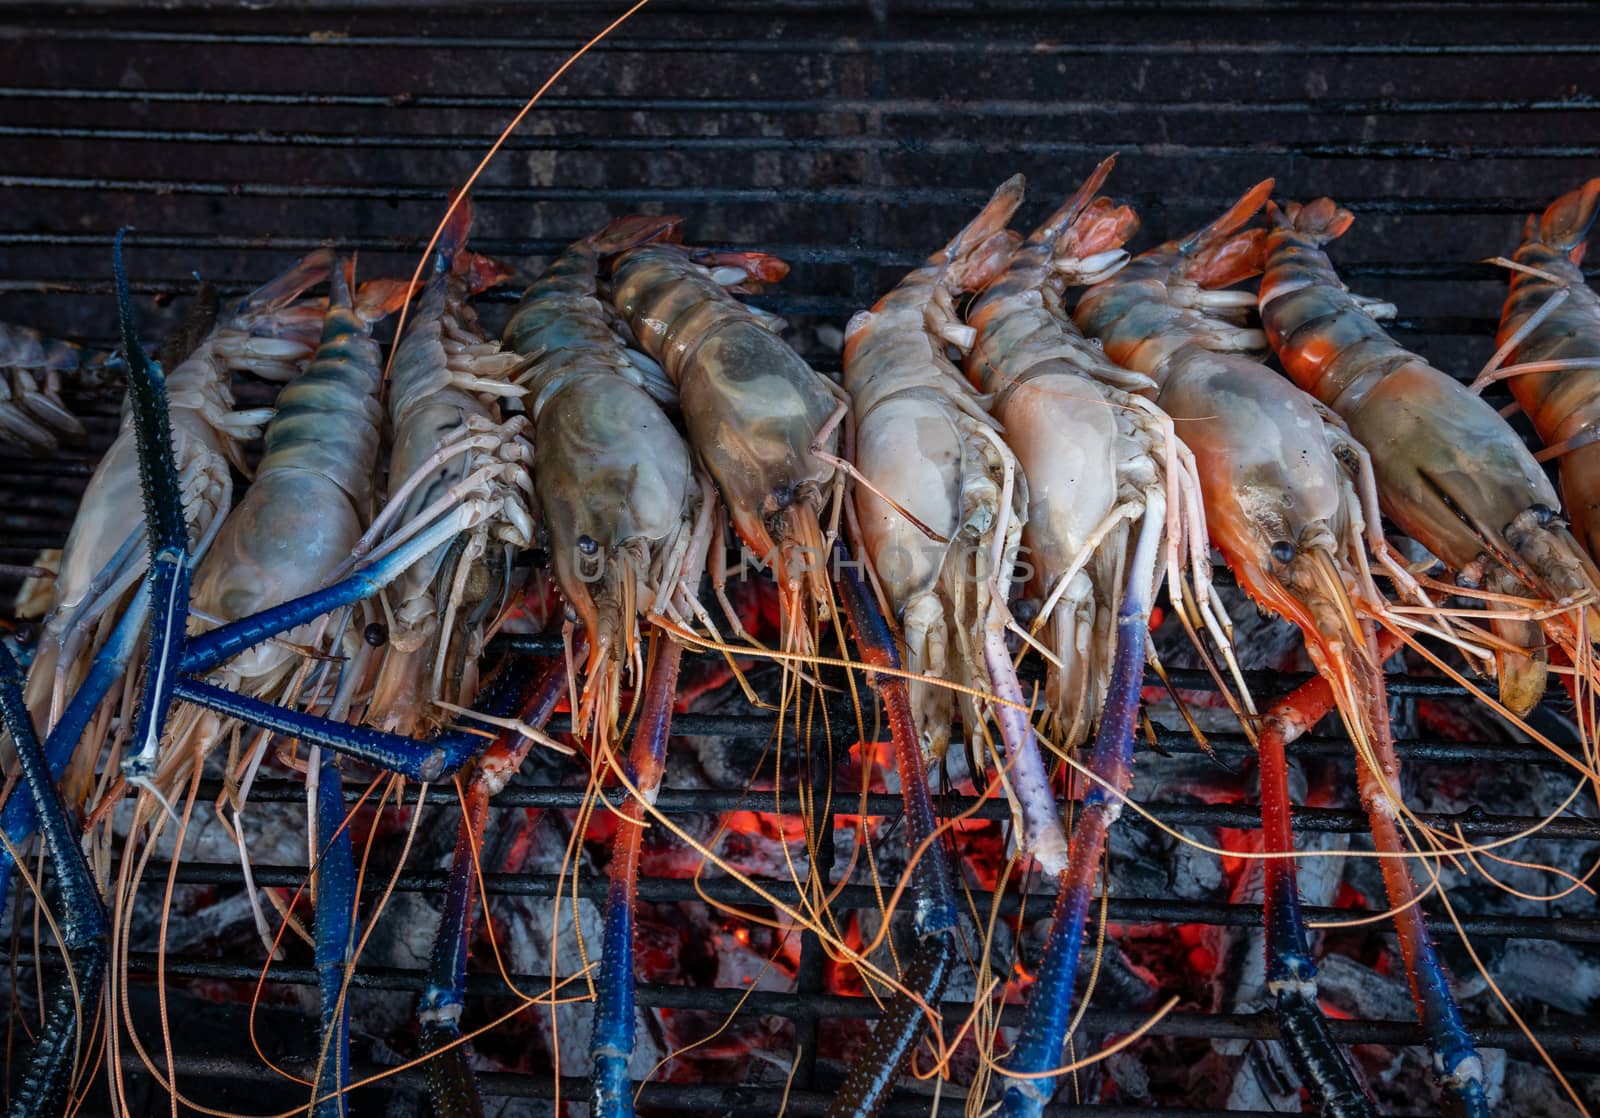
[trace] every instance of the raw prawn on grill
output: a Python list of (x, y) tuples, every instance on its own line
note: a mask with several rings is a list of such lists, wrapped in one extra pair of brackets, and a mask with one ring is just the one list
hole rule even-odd
[[(697, 252), (675, 244), (650, 244), (624, 254), (613, 265), (610, 296), (645, 352), (655, 359), (676, 388), (689, 441), (722, 494), (733, 529), (757, 562), (771, 565), (779, 587), (786, 651), (811, 651), (814, 629), (829, 613), (828, 550), (821, 517), (831, 494), (837, 503), (844, 482), (835, 458), (844, 404), (837, 387), (816, 372), (778, 336), (782, 320), (738, 302), (729, 291), (757, 291), (761, 283), (780, 280), (789, 270), (784, 262), (760, 252)], [(730, 605), (723, 602), (731, 624), (739, 624)]]
[[(432, 781), (448, 775), (483, 747), (478, 734), (449, 730), (418, 740), (280, 706), (196, 678), (282, 634), (370, 597), (458, 529), (449, 519), (337, 582), (196, 635), (186, 635), (194, 559), (173, 433), (175, 407), (169, 406), (166, 378), (144, 351), (133, 316), (119, 234), (116, 244), (116, 281), (129, 385), (131, 432), (145, 511), (145, 529), (132, 538), (147, 545), (148, 569), (138, 600), (150, 619), (139, 698), (122, 775), (130, 785), (152, 789), (155, 780), (195, 766), (182, 747), (188, 733), (176, 733), (177, 745), (161, 751), (175, 699), (323, 749), (322, 762), (313, 768), (314, 821), (325, 843), (312, 842), (317, 869), (317, 967), (323, 992), (324, 1046), (316, 1083), (315, 1110), (322, 1115), (342, 1112), (348, 1058), (343, 989), (353, 942), (354, 874), (334, 752), (419, 780)], [(335, 298), (314, 310), (324, 334), (303, 389), (286, 401), (262, 469), (321, 471), (311, 489), (349, 504), (352, 516), (360, 517), (350, 494), (340, 483), (341, 467), (318, 458), (317, 427), (335, 425), (327, 409), (354, 408), (370, 428), (376, 425), (376, 362), (376, 352), (341, 275), (335, 277)], [(144, 615), (131, 608), (123, 614), (43, 745), (48, 757), (69, 755), (99, 698), (132, 661)], [(527, 704), (527, 684), (491, 682), (477, 698), (490, 717), (502, 717)], [(69, 944), (95, 938), (97, 911), (92, 903), (70, 898), (59, 923)], [(245, 682), (270, 678), (283, 670), (269, 654), (223, 670), (222, 677)], [(41, 1090), (59, 1090), (64, 1066), (43, 1048), (35, 1050), (28, 1075), (50, 1080)], [(322, 432), (340, 446), (364, 445), (366, 431)], [(73, 1007), (99, 1002), (98, 982), (69, 999)], [(280, 353), (285, 339), (269, 335), (259, 340), (268, 353)], [(251, 588), (243, 587), (242, 609), (258, 602)], [(307, 552), (335, 562), (338, 554), (308, 547)], [(335, 695), (331, 710), (341, 714), (346, 695)], [(293, 487), (294, 477), (262, 491)], [(389, 285), (396, 300), (409, 285)], [(123, 877), (118, 896), (136, 886)], [(241, 554), (261, 553), (241, 540)]]
[(696, 599), (713, 537), (714, 490), (695, 466), (689, 448), (657, 400), (673, 398), (670, 386), (655, 363), (630, 347), (614, 312), (595, 295), (603, 258), (673, 233), (677, 218), (626, 217), (567, 249), (527, 291), (504, 332), (509, 347), (534, 359), (527, 377), (529, 413), (533, 416), (537, 491), (558, 586), (582, 627), (588, 650), (575, 723), (577, 733), (592, 733), (596, 760), (610, 755), (619, 719), (619, 687), (628, 670), (642, 701), (630, 750), (622, 769), (633, 793), (622, 806), (611, 858), (596, 1006), (590, 1048), (593, 1064), (591, 1113), (601, 1116), (632, 1113), (633, 1086), (627, 1073), (635, 1042), (633, 943), (638, 865), (645, 813), (639, 797), (653, 802), (663, 771), (682, 645), (648, 624), (657, 615), (683, 628), (710, 621)]
[[(140, 476), (135, 425), (130, 415), (92, 475), (66, 542), (25, 693), (29, 709), (42, 734), (51, 772), (58, 782), (137, 642), (149, 610), (149, 597), (139, 588), (148, 566), (146, 521), (140, 515)], [(256, 437), (271, 411), (235, 411), (231, 380), (233, 371), (248, 371), (280, 381), (293, 376), (316, 345), (323, 313), (319, 302), (301, 297), (329, 275), (332, 254), (319, 250), (229, 308), (165, 377), (177, 484), (189, 526), (188, 545), (203, 556), (232, 504), (232, 468), (244, 469), (243, 444)], [(0, 820), (10, 844), (20, 846), (33, 832), (35, 816), (31, 797), (19, 794), (8, 801)], [(5, 897), (12, 867), (10, 855), (0, 849), (0, 898)], [(68, 789), (68, 802), (80, 802), (87, 786)]]
[(1066, 865), (1067, 843), (1024, 695), (1006, 646), (1007, 626), (1014, 625), (1006, 605), (1029, 504), (1029, 487), (998, 425), (947, 355), (947, 347), (970, 349), (976, 331), (961, 321), (954, 304), (961, 295), (984, 288), (1005, 266), (1017, 242), (1005, 225), (1023, 198), (1023, 180), (1019, 175), (1004, 183), (977, 217), (871, 309), (854, 316), (845, 333), (844, 384), (852, 399), (856, 467), (864, 480), (854, 491), (864, 557), (902, 631), (909, 671), (929, 678), (910, 687), (920, 735), (929, 760), (943, 759), (955, 704), (946, 677), (969, 689), (959, 695), (969, 752), (982, 762), (981, 740), (990, 715), (998, 722), (1005, 749), (1004, 781), (1016, 817), (1019, 848), (1054, 875)]
[[(191, 617), (218, 623), (253, 615), (320, 588), (352, 549), (372, 516), (381, 429), (382, 358), (371, 325), (406, 301), (408, 284), (381, 279), (355, 288), (353, 264), (333, 271), (320, 342), (304, 372), (280, 391), (254, 480), (197, 566), (189, 593)], [(348, 1075), (348, 1041), (339, 1007), (350, 933), (354, 875), (349, 830), (344, 825), (340, 770), (331, 751), (314, 750), (312, 799), (325, 810), (313, 812), (311, 851), (317, 870), (315, 886), (317, 957), (327, 1047), (317, 1090), (337, 1096)], [(123, 768), (131, 784), (151, 790), (157, 803), (174, 797), (223, 731), (217, 714), (199, 707), (186, 707), (170, 722), (171, 738), (163, 750), (160, 735), (143, 737)], [(213, 681), (257, 698), (278, 694), (298, 706), (302, 663), (292, 647), (270, 643), (247, 651), (213, 674)], [(288, 635), (290, 646), (338, 647), (348, 633), (326, 638), (323, 623), (301, 627)], [(355, 674), (340, 675), (341, 690), (330, 702), (332, 717), (346, 715)]]
[[(1034, 1076), (1059, 1065), (1072, 1008), (1072, 990), (1087, 913), (1108, 831), (1129, 785), (1152, 597), (1164, 555), (1175, 600), (1203, 602), (1213, 636), (1225, 651), (1228, 638), (1212, 612), (1207, 534), (1194, 462), (1165, 415), (1137, 392), (1154, 390), (1155, 382), (1115, 365), (1073, 325), (1061, 302), (1067, 286), (1105, 280), (1128, 261), (1121, 246), (1138, 224), (1132, 211), (1095, 196), (1113, 163), (1107, 158), (1067, 203), (1034, 232), (968, 311), (967, 321), (977, 334), (965, 361), (969, 377), (981, 390), (1028, 479), (1028, 510), (1021, 537), (1033, 575), (1032, 591), (1044, 604), (1033, 630), (1048, 624), (1048, 702), (1057, 746), (1076, 749), (1098, 721), (1091, 767), (1098, 780), (1088, 787), (1060, 879), (1056, 912), (1022, 1027), (1005, 1070)], [(1007, 1107), (1028, 1114), (1048, 1101), (1054, 1082), (1014, 1077), (1008, 1081)], [(1185, 566), (1191, 571), (1193, 592), (1187, 596), (1179, 584)]]
[[(53, 784), (107, 692), (132, 662), (146, 618), (150, 620), (143, 675), (130, 738), (135, 752), (123, 761), (125, 779), (149, 789), (174, 698), (182, 698), (234, 716), (416, 775), (436, 775), (465, 756), (476, 743), (456, 740), (416, 743), (272, 706), (184, 676), (203, 671), (330, 610), (373, 592), (385, 572), (367, 572), (328, 593), (303, 598), (197, 638), (186, 637), (195, 538), (203, 551), (222, 523), (216, 502), (231, 454), (238, 456), (238, 435), (265, 417), (234, 415), (226, 376), (233, 363), (248, 359), (260, 369), (292, 374), (306, 351), (291, 323), (323, 320), (322, 306), (293, 304), (299, 293), (328, 273), (331, 257), (317, 253), (251, 297), (211, 332), (170, 378), (178, 393), (169, 404), (168, 379), (147, 355), (135, 326), (119, 235), (115, 243), (116, 286), (129, 388), (129, 421), (90, 485), (102, 484), (93, 513), (107, 524), (128, 524), (135, 485), (143, 498), (144, 518), (121, 547), (105, 543), (106, 565), (84, 588), (100, 596), (111, 632), (83, 668), (82, 681), (67, 697), (39, 752), (32, 749), (34, 728), (6, 691), (4, 713), (17, 746), (27, 795), (6, 803), (5, 822), (24, 841), (43, 810), (50, 850), (66, 883), (56, 925), (76, 968), (47, 1010), (47, 1026), (30, 1057), (19, 1104), (22, 1113), (46, 1113), (67, 1087), (73, 1067), (70, 1055), (85, 1012), (100, 1006), (107, 959), (104, 909), (96, 892), (71, 886), (85, 855), (75, 840), (62, 843)], [(146, 565), (141, 588), (112, 624), (109, 615)], [(193, 505), (207, 530), (191, 530), (185, 504)], [(92, 532), (84, 539), (85, 554), (103, 542)], [(337, 1092), (324, 1092), (338, 1106)]]
[[(1462, 588), (1483, 588), (1491, 598), (1489, 620), (1502, 645), (1498, 659), (1501, 703), (1517, 716), (1526, 713), (1542, 696), (1546, 678), (1545, 637), (1577, 665), (1594, 663), (1582, 633), (1600, 633), (1600, 573), (1559, 519), (1560, 500), (1537, 460), (1506, 421), (1464, 385), (1399, 345), (1378, 325), (1374, 315), (1392, 313), (1392, 307), (1354, 296), (1344, 288), (1322, 247), (1349, 229), (1353, 216), (1325, 197), (1304, 206), (1290, 204), (1269, 210), (1273, 222), (1260, 294), (1262, 323), (1288, 375), (1344, 419), (1354, 437), (1370, 450), (1382, 507), (1398, 526), (1451, 569)], [(1494, 608), (1495, 598), (1523, 599), (1521, 609)]]
[[(1317, 670), (1326, 678), (1359, 756), (1360, 789), (1382, 863), (1407, 971), (1444, 1088), (1462, 1114), (1486, 1114), (1483, 1072), (1425, 927), (1402, 847), (1398, 818), (1403, 812), (1381, 668), (1370, 616), (1388, 615), (1388, 605), (1375, 585), (1363, 543), (1383, 559), (1395, 580), (1419, 595), (1381, 541), (1367, 455), (1314, 399), (1249, 356), (1265, 339), (1235, 323), (1242, 301), (1213, 292), (1260, 271), (1264, 231), (1243, 228), (1269, 196), (1271, 180), (1259, 184), (1207, 229), (1143, 253), (1115, 277), (1087, 291), (1074, 313), (1085, 334), (1102, 340), (1108, 356), (1159, 384), (1156, 400), (1197, 460), (1211, 538), (1253, 599), (1300, 627)], [(1268, 976), (1295, 1068), (1326, 1113), (1372, 1115), (1372, 1105), (1321, 1017), (1303, 923), (1299, 921), (1291, 861), (1283, 860), (1268, 892)], [(1289, 809), (1282, 754), (1284, 735), (1264, 734), (1258, 744), (1273, 755), (1263, 762), (1263, 815), (1271, 820)], [(1288, 835), (1268, 827), (1265, 838), (1281, 846)]]
[(368, 723), (408, 735), (449, 722), (477, 690), (477, 664), (490, 630), (511, 595), (511, 562), (517, 553), (532, 546), (534, 533), (532, 453), (525, 416), (503, 416), (500, 402), (520, 397), (527, 391), (514, 381), (528, 360), (484, 335), (468, 297), (510, 279), (510, 269), (464, 248), (473, 217), (470, 200), (457, 199), (434, 254), (432, 274), (408, 313), (404, 335), (395, 348), (384, 393), (391, 439), (386, 503), (338, 573), (364, 558), (385, 554), (430, 527), (452, 520), (458, 530), (429, 555), (410, 566), (385, 595), (381, 664), (367, 708)]
[(36, 455), (52, 455), (62, 442), (79, 443), (88, 435), (80, 419), (71, 412), (61, 394), (67, 384), (78, 394), (107, 385), (114, 379), (109, 370), (112, 356), (109, 352), (86, 349), (64, 340), (48, 338), (32, 328), (0, 323), (0, 444), (10, 444)]
[[(839, 387), (817, 373), (777, 335), (781, 321), (741, 304), (728, 293), (784, 276), (787, 265), (761, 252), (701, 252), (673, 244), (649, 244), (623, 254), (612, 266), (611, 297), (638, 339), (677, 389), (691, 446), (721, 491), (733, 527), (746, 548), (773, 567), (782, 603), (784, 651), (801, 657), (814, 651), (814, 628), (835, 611), (829, 571), (836, 572), (840, 598), (872, 685), (886, 708), (906, 814), (906, 843), (917, 859), (911, 871), (919, 945), (868, 1045), (854, 1060), (830, 1110), (831, 1115), (869, 1115), (882, 1105), (930, 1017), (925, 1007), (938, 999), (954, 959), (958, 912), (952, 870), (935, 836), (936, 816), (900, 659), (886, 623), (835, 526), (843, 495), (845, 463), (836, 454), (849, 403)], [(825, 537), (821, 515), (831, 492), (836, 500)]]
[(1541, 462), (1557, 460), (1565, 511), (1574, 534), (1592, 558), (1600, 557), (1600, 299), (1588, 285), (1580, 267), (1592, 225), (1600, 208), (1600, 179), (1594, 179), (1553, 202), (1541, 215), (1530, 215), (1525, 222), (1520, 245), (1511, 260), (1495, 260), (1511, 270), (1509, 294), (1502, 313), (1495, 354), (1471, 387), (1479, 391), (1494, 381), (1504, 380), (1546, 448), (1534, 456)]

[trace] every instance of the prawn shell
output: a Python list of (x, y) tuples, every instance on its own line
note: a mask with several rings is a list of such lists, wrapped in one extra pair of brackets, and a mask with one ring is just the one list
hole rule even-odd
[(1354, 438), (1369, 449), (1385, 510), (1397, 524), (1456, 570), (1469, 565), (1484, 549), (1483, 539), (1497, 540), (1516, 515), (1537, 503), (1553, 509), (1560, 505), (1554, 488), (1515, 433), (1494, 410), (1449, 376), (1417, 360), (1395, 368), (1362, 396), (1360, 404), (1343, 414)]
[[(1177, 433), (1195, 456), (1211, 538), (1235, 566), (1261, 571), (1272, 570), (1271, 547), (1280, 541), (1306, 545), (1327, 531), (1342, 536), (1344, 524), (1340, 468), (1326, 441), (1323, 419), (1309, 397), (1263, 365), (1245, 358), (1189, 349), (1164, 386), (1156, 402), (1172, 418)], [(1268, 579), (1248, 588), (1279, 612), (1292, 617), (1300, 612), (1286, 593), (1277, 591)]]
[[(796, 501), (808, 499), (830, 483), (835, 469), (809, 450), (834, 408), (834, 399), (818, 382), (818, 374), (780, 339), (751, 319), (732, 319), (698, 343), (678, 384), (684, 419), (691, 442), (727, 498), (734, 524), (742, 538), (765, 559), (778, 548), (766, 522)], [(836, 453), (839, 436), (835, 430), (823, 449)]]
[[(1506, 383), (1544, 444), (1553, 446), (1600, 429), (1600, 298), (1590, 289), (1580, 267), (1568, 253), (1531, 239), (1517, 251), (1516, 260), (1565, 281), (1568, 300), (1548, 316), (1506, 359), (1511, 364), (1557, 360), (1583, 360), (1587, 367), (1512, 376)], [(1564, 505), (1574, 531), (1592, 558), (1600, 555), (1600, 443), (1588, 442), (1560, 455), (1559, 476)], [(1526, 318), (1539, 310), (1557, 290), (1554, 284), (1542, 278), (1514, 271), (1498, 339), (1502, 344)]]

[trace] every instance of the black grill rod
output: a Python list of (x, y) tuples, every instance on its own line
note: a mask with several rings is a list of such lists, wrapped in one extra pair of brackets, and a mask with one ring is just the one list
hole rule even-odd
[[(793, 1020), (872, 1019), (878, 1016), (878, 1004), (869, 997), (831, 994), (811, 995), (733, 988), (639, 984), (640, 1004), (726, 1014), (742, 1003), (744, 1013), (783, 1016)], [(1148, 1035), (1208, 1039), (1276, 1040), (1279, 1034), (1271, 1013), (1212, 1014), (1196, 1011), (1173, 1011), (1149, 1027)], [(1424, 1031), (1411, 1021), (1367, 1019), (1330, 1019), (1330, 1030), (1340, 1044), (1378, 1044), (1397, 1047), (1422, 1047)], [(1569, 1058), (1600, 1057), (1600, 1028), (1587, 1019), (1564, 1017), (1539, 1029), (1541, 1043)], [(1484, 1047), (1531, 1055), (1536, 1050), (1515, 1026), (1477, 1019), (1468, 1025)], [(1090, 1006), (1081, 1025), (1086, 1032), (1128, 1033), (1149, 1021), (1147, 1013)], [(408, 990), (408, 972), (368, 968), (368, 974), (352, 974), (352, 988)], [(314, 969), (274, 965), (270, 977), (289, 986), (315, 982)], [(551, 979), (547, 973), (511, 976), (525, 993), (547, 990)], [(498, 975), (478, 975), (472, 979), (474, 987), (485, 981), (491, 986), (481, 994), (510, 996)], [(950, 1020), (962, 1020), (972, 1009), (971, 1003), (948, 1000), (939, 1003)], [(142, 953), (136, 958), (130, 955), (130, 971), (154, 973), (154, 953)], [(1002, 1024), (1016, 1025), (1021, 1018), (1021, 1006), (1009, 1005), (999, 1011)], [(195, 964), (193, 977), (215, 979), (215, 965)], [(182, 964), (168, 957), (166, 971), (169, 977), (188, 977), (178, 971)], [(47, 971), (61, 966), (60, 961), (46, 956), (41, 961)], [(239, 981), (254, 983), (260, 975), (259, 966)], [(485, 1096), (500, 1093), (488, 1081), (481, 1081)], [(360, 1073), (352, 1070), (352, 1081), (359, 1081)]]
[[(1447, 679), (1388, 672), (1385, 676), (1385, 686), (1391, 695), (1399, 697), (1468, 697), (1464, 688)], [(488, 642), (491, 649), (500, 648), (520, 654), (546, 656), (562, 655), (560, 643), (544, 637), (502, 634)], [(1290, 690), (1314, 678), (1313, 673), (1251, 670), (1242, 673), (1246, 684), (1253, 691)], [(1216, 683), (1207, 672), (1198, 669), (1168, 668), (1167, 677), (1179, 690), (1216, 691)], [(1020, 670), (1024, 679), (1039, 678), (1038, 674), (1029, 676), (1029, 664), (1025, 663)], [(1159, 686), (1161, 681), (1153, 675), (1147, 675), (1146, 686)], [(1484, 692), (1494, 695), (1493, 687), (1483, 686)]]
[[(1237, 927), (1260, 923), (1261, 905), (1112, 897), (1108, 903), (1108, 919), (1115, 924), (1202, 924)], [(1584, 944), (1600, 944), (1600, 920), (1571, 917), (1525, 917), (1463, 914), (1459, 917), (1468, 935), (1535, 939)], [(754, 895), (738, 881), (720, 876), (700, 879), (640, 878), (639, 895), (642, 900), (663, 903), (714, 901), (727, 904), (754, 904)], [(482, 883), (491, 896), (549, 898), (574, 888), (571, 875), (485, 872)], [(175, 879), (179, 884), (243, 889), (242, 872), (237, 864), (185, 862), (178, 866)], [(394, 889), (403, 893), (441, 894), (447, 883), (446, 871), (414, 870), (399, 874)], [(298, 888), (306, 879), (304, 866), (251, 866), (257, 886)], [(880, 897), (871, 885), (834, 886), (840, 891), (837, 903), (841, 910), (876, 909)], [(605, 883), (597, 878), (578, 882), (577, 896), (603, 900)], [(762, 879), (764, 887), (779, 897), (795, 898), (794, 885), (785, 879)], [(1347, 919), (1361, 911), (1333, 908), (1305, 910), (1319, 919)], [(998, 901), (1002, 914), (1013, 915), (1024, 901), (1018, 894), (1008, 893)], [(1447, 918), (1435, 918), (1430, 922), (1441, 936), (1454, 930)], [(970, 896), (985, 906), (991, 901), (992, 891), (973, 888)], [(1052, 888), (1037, 887), (1030, 895), (1030, 903), (1054, 896)], [(375, 894), (381, 886), (372, 882), (367, 889)]]
[[(1192, 57), (1209, 55), (1391, 57), (1536, 57), (1598, 54), (1600, 43), (1581, 41), (1470, 43), (1194, 39), (1170, 42), (957, 38), (947, 40), (842, 37), (826, 39), (712, 39), (632, 37), (624, 30), (595, 45), (593, 53), (687, 53), (708, 58), (724, 54), (860, 55), (867, 54), (1057, 57)], [(0, 24), (0, 38), (56, 41), (299, 47), (338, 50), (369, 47), (438, 50), (549, 51), (569, 55), (574, 44), (570, 38), (500, 35), (468, 36), (372, 34), (324, 35), (244, 31), (212, 32), (98, 26), (22, 26)]]
[[(775, 204), (780, 203), (863, 206), (888, 203), (963, 206), (984, 200), (982, 188), (900, 187), (870, 184), (811, 187), (780, 187), (652, 186), (641, 184), (623, 187), (482, 186), (473, 190), (476, 201), (605, 201), (635, 205), (644, 202)], [(147, 178), (129, 179), (89, 176), (47, 176), (0, 174), (0, 186), (16, 189), (69, 190), (228, 197), (282, 197), (298, 199), (336, 199), (439, 202), (444, 193), (433, 187), (383, 186), (360, 183), (319, 183), (223, 182)], [(1549, 199), (1504, 197), (1459, 199), (1351, 198), (1341, 198), (1341, 206), (1357, 213), (1388, 215), (1518, 215), (1542, 211)], [(1118, 195), (1137, 209), (1164, 210), (1172, 198), (1147, 192), (1128, 192)], [(1201, 208), (1212, 199), (1198, 196), (1183, 198), (1184, 206)]]
[[(800, 1118), (825, 1115), (831, 1094), (772, 1086), (651, 1083), (644, 1086), (639, 1101), (641, 1107), (685, 1111), (697, 1114), (785, 1114)], [(174, 1071), (180, 1079), (207, 1079), (284, 1084), (283, 1076), (256, 1060), (174, 1054)], [(488, 1072), (478, 1073), (485, 1097), (553, 1099), (556, 1085), (547, 1077)], [(371, 1089), (398, 1091), (415, 1098), (425, 1097), (426, 1075), (422, 1068), (396, 1072), (379, 1065), (359, 1064), (352, 1067), (352, 1080), (358, 1082), (383, 1074)], [(1149, 1118), (1151, 1110), (1137, 1106), (1082, 1106), (1059, 1104), (1045, 1108), (1047, 1118)], [(886, 1118), (928, 1118), (929, 1099), (913, 1095), (886, 1103), (881, 1113)], [(1283, 1118), (1266, 1111), (1160, 1110), (1161, 1118)], [(587, 1097), (588, 1080), (577, 1077), (560, 1078), (562, 1100), (580, 1101)], [(129, 1074), (138, 1078), (149, 1074), (129, 1045), (124, 1048), (123, 1063)], [(278, 1066), (305, 1077), (314, 1072), (314, 1063), (280, 1059)], [(947, 1087), (943, 1097), (953, 1101), (953, 1091)]]
[[(370, 235), (315, 237), (266, 234), (255, 236), (179, 233), (141, 233), (141, 243), (147, 247), (208, 251), (231, 250), (300, 253), (331, 245), (336, 249), (375, 252), (420, 253), (427, 240), (406, 235)], [(842, 244), (835, 246), (765, 242), (758, 244), (730, 243), (719, 246), (730, 250), (759, 249), (793, 263), (846, 264), (865, 262), (887, 267), (915, 266), (925, 258), (916, 251)], [(1355, 263), (1340, 272), (1351, 277), (1440, 281), (1479, 281), (1503, 284), (1506, 270), (1493, 265), (1443, 262), (1380, 262)], [(0, 231), (0, 247), (62, 247), (109, 248), (115, 233)], [(484, 253), (522, 257), (544, 257), (563, 251), (584, 232), (576, 231), (568, 238), (474, 238), (474, 247)], [(1600, 278), (1600, 264), (1582, 269), (1587, 278)]]
[[(1124, 154), (1150, 154), (1162, 157), (1225, 158), (1236, 156), (1319, 159), (1458, 161), (1508, 159), (1591, 159), (1600, 153), (1600, 146), (1588, 144), (1493, 145), (1349, 142), (1240, 143), (1124, 142), (1117, 145)], [(92, 141), (306, 148), (461, 151), (464, 142), (460, 135), (429, 133), (340, 133), (301, 131), (134, 128), (17, 124), (0, 124), (0, 139), (74, 139)], [(796, 136), (665, 134), (642, 136), (511, 136), (501, 146), (508, 151), (623, 152), (906, 151), (907, 141), (886, 135)], [(916, 140), (913, 150), (925, 155), (1104, 155), (1105, 143), (1071, 140), (1000, 140), (989, 142), (961, 139), (932, 138)]]
[[(990, 99), (961, 101), (959, 111), (963, 117), (988, 116), (1040, 118), (1143, 114), (1212, 116), (1233, 112), (1293, 115), (1501, 114), (1527, 112), (1593, 112), (1600, 108), (1600, 99), (1579, 93), (1569, 98), (1488, 100), (1476, 99), (1356, 99), (1236, 101), (1143, 100), (1139, 101)], [(13, 87), (0, 89), (0, 100), (94, 101), (311, 107), (516, 110), (524, 104), (523, 98), (476, 95), (419, 94), (377, 95), (338, 93)], [(910, 98), (873, 99), (821, 97), (785, 99), (737, 98), (548, 97), (540, 102), (548, 110), (588, 111), (747, 112), (764, 114), (881, 112), (887, 115), (949, 117), (953, 107), (944, 101)]]

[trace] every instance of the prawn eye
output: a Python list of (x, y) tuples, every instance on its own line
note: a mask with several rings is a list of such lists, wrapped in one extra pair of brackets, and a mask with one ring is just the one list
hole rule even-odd
[(1297, 549), (1293, 543), (1287, 540), (1280, 540), (1273, 543), (1270, 550), (1273, 558), (1280, 564), (1290, 563), (1296, 557)]
[(597, 541), (591, 537), (586, 535), (580, 535), (576, 542), (577, 547), (582, 554), (589, 556), (596, 554), (599, 549), (599, 545)]
[(1554, 510), (1542, 504), (1535, 504), (1529, 507), (1529, 512), (1533, 514), (1539, 524), (1542, 526), (1548, 525), (1556, 516)]
[(367, 625), (363, 631), (363, 639), (370, 646), (376, 648), (385, 644), (388, 638), (388, 631), (386, 626), (378, 622), (374, 622)]

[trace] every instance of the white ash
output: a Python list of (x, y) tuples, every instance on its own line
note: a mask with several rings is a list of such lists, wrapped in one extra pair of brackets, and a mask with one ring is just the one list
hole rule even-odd
[[(1243, 1055), (1223, 1102), (1226, 1109), (1278, 1112), (1292, 1112), (1300, 1109), (1299, 1080), (1282, 1046), (1275, 1042), (1246, 1041)], [(1226, 1054), (1219, 1048), (1219, 1055)]]
[(1569, 944), (1546, 940), (1510, 939), (1492, 967), (1497, 981), (1504, 992), (1516, 999), (1542, 1003), (1575, 1016), (1588, 1014), (1595, 1000), (1600, 997), (1600, 970)]

